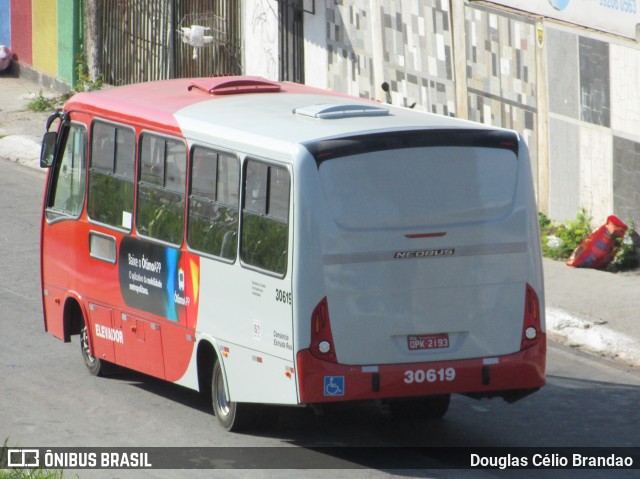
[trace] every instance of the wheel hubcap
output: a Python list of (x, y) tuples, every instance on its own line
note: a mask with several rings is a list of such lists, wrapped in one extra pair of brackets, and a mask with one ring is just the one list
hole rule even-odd
[(89, 343), (88, 340), (88, 336), (86, 327), (83, 327), (81, 333), (81, 345), (82, 351), (86, 359), (91, 363), (95, 362), (95, 357), (93, 357), (90, 351)]
[(229, 414), (230, 410), (230, 403), (225, 391), (224, 383), (221, 370), (217, 370), (216, 375), (215, 382), (216, 386), (215, 390), (216, 402), (221, 413), (225, 416)]

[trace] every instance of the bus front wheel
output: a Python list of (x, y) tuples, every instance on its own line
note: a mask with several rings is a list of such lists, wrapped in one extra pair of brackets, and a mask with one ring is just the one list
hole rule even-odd
[(105, 373), (105, 363), (98, 358), (92, 355), (90, 347), (87, 327), (85, 326), (81, 329), (80, 338), (80, 343), (82, 355), (86, 366), (91, 375), (96, 376), (103, 376)]

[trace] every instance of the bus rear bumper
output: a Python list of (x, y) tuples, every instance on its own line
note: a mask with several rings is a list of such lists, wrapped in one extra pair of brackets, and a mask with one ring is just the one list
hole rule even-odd
[(450, 361), (360, 366), (344, 365), (321, 360), (314, 357), (309, 350), (302, 350), (297, 355), (297, 370), (299, 383), (300, 403), (307, 404), (359, 400), (368, 400), (438, 395), (454, 393), (465, 394), (475, 397), (488, 397), (501, 396), (511, 403), (542, 387), (545, 383), (546, 353), (546, 338), (543, 334), (538, 343), (526, 349), (510, 355)]

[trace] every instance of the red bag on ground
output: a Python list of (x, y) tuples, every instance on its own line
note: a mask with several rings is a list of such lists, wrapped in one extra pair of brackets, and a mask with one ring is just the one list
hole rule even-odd
[(567, 265), (575, 267), (594, 268), (599, 269), (607, 267), (614, 257), (628, 227), (620, 219), (612, 215), (607, 218), (607, 223), (589, 234), (574, 251), (567, 262)]

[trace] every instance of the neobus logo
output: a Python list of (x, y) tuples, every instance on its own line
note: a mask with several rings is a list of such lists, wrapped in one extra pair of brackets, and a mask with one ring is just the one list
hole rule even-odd
[(455, 254), (455, 248), (451, 248), (449, 249), (438, 249), (422, 250), (414, 251), (396, 252), (393, 257), (396, 259), (423, 258), (428, 257), (451, 256)]

